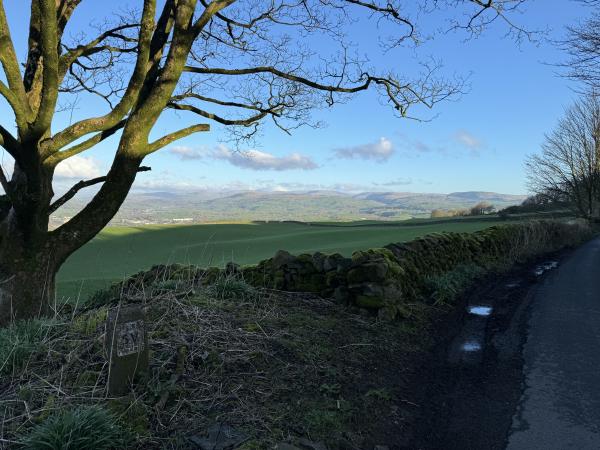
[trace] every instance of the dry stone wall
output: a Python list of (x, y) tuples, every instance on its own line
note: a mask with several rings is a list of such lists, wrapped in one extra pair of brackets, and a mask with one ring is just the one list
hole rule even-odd
[(339, 254), (327, 255), (319, 253), (294, 256), (284, 251), (279, 251), (275, 256), (256, 265), (240, 269), (244, 279), (252, 285), (290, 291), (302, 291), (315, 293), (364, 308), (375, 309), (386, 308), (386, 315), (395, 315), (395, 311), (404, 302), (414, 301), (422, 298), (427, 278), (449, 271), (460, 265), (475, 264), (487, 269), (517, 262), (539, 254), (578, 244), (591, 235), (590, 228), (581, 223), (536, 221), (524, 223), (496, 226), (472, 233), (435, 233), (409, 242), (390, 244), (384, 247), (355, 252), (350, 259)]
[[(358, 251), (354, 252), (350, 258), (337, 254), (325, 254), (321, 253), (293, 255), (283, 250), (278, 251), (273, 257), (251, 266), (242, 267), (230, 262), (225, 269), (213, 268), (207, 269), (180, 265), (156, 266), (150, 271), (138, 274), (126, 281), (126, 288), (151, 283), (155, 280), (189, 280), (199, 284), (209, 284), (224, 276), (240, 277), (252, 286), (287, 291), (314, 293), (359, 307), (376, 310), (385, 317), (394, 317), (404, 303), (423, 299), (427, 278), (452, 270), (460, 265), (473, 264), (488, 269), (521, 261), (536, 255), (576, 245), (591, 236), (591, 229), (581, 222), (552, 221), (533, 221), (496, 226), (472, 233), (434, 233), (409, 242), (390, 244), (384, 247)], [(123, 284), (119, 288), (123, 293)]]

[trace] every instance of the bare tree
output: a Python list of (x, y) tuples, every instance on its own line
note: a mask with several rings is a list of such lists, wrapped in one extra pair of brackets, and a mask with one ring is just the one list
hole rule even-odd
[[(376, 21), (381, 30), (382, 50), (419, 44), (435, 31), (420, 28), (426, 14), (447, 14), (448, 29), (463, 29), (475, 35), (491, 22), (504, 22), (517, 39), (528, 36), (527, 32), (515, 25), (508, 16), (525, 0), (438, 0), (419, 2), (387, 0), (132, 0), (141, 10), (121, 15), (109, 25), (76, 31), (71, 19), (83, 0), (32, 0), (26, 61), (18, 60), (19, 48), (12, 39), (2, 0), (0, 0), (0, 61), (4, 73), (0, 83), (0, 95), (14, 112), (14, 123), (0, 124), (0, 144), (15, 161), (11, 178), (0, 170), (0, 182), (6, 194), (0, 200), (0, 325), (15, 319), (48, 313), (54, 294), (54, 276), (67, 257), (99, 232), (117, 212), (140, 170), (143, 158), (181, 138), (209, 130), (211, 122), (230, 127), (233, 139), (250, 139), (267, 118), (287, 133), (299, 125), (312, 124), (310, 111), (315, 107), (331, 106), (361, 91), (375, 90), (399, 117), (409, 117), (412, 106), (430, 107), (461, 92), (461, 80), (446, 80), (436, 75), (438, 64), (424, 64), (423, 73), (411, 76), (375, 69), (363, 58), (353, 56), (352, 30), (366, 20)], [(52, 180), (57, 164), (96, 146), (110, 137), (117, 142), (112, 166), (105, 176), (75, 184), (62, 198), (54, 199)], [(93, 184), (100, 184), (99, 191), (80, 212), (56, 230), (49, 230), (49, 215), (80, 190)], [(106, 105), (105, 111), (85, 111), (90, 114), (58, 130), (51, 128), (62, 109), (87, 96), (98, 96)], [(171, 111), (201, 120), (157, 138), (152, 132), (160, 116)], [(315, 40), (327, 40), (328, 47), (337, 46), (333, 57), (318, 54), (313, 47)], [(107, 8), (116, 3), (121, 10), (122, 2), (105, 2)]]
[(566, 76), (575, 80), (581, 82), (589, 88), (597, 90), (600, 88), (600, 9), (600, 0), (578, 0), (579, 3), (593, 8), (590, 17), (578, 25), (567, 27), (568, 37), (561, 45), (568, 56), (566, 63), (558, 65), (566, 69)]
[(567, 110), (553, 132), (547, 135), (540, 154), (535, 154), (528, 157), (526, 165), (530, 190), (539, 197), (558, 202), (567, 201), (580, 216), (590, 219), (597, 219), (600, 214), (600, 98), (594, 94), (589, 94), (579, 100)]
[(494, 211), (494, 207), (491, 203), (484, 201), (482, 201), (470, 208), (470, 215), (471, 215), (475, 216), (488, 214)]

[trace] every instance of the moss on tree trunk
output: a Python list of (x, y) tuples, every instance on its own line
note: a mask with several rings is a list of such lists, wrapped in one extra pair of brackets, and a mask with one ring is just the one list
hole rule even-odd
[(5, 326), (13, 320), (23, 319), (50, 315), (55, 298), (55, 280), (58, 266), (45, 255), (41, 254), (35, 258), (17, 262), (9, 268), (5, 266), (0, 271), (0, 326)]

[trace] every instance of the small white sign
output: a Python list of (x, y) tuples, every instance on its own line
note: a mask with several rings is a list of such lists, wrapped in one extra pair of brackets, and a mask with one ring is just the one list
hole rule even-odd
[(144, 324), (143, 320), (136, 320), (138, 321), (133, 321), (117, 324), (116, 334), (117, 348), (117, 355), (120, 357), (142, 352), (145, 348), (144, 329)]

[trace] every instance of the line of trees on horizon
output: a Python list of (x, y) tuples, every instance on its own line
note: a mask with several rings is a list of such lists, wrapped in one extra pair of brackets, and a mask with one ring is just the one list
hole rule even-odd
[(463, 217), (470, 216), (478, 216), (483, 215), (490, 214), (496, 211), (496, 209), (494, 205), (486, 201), (482, 201), (473, 206), (469, 208), (443, 209), (435, 209), (431, 211), (431, 218)]

